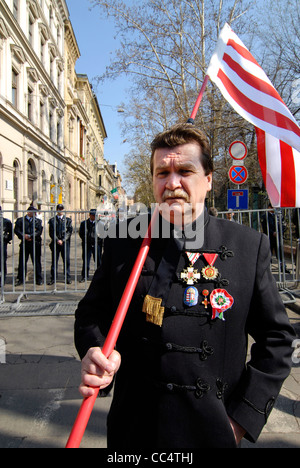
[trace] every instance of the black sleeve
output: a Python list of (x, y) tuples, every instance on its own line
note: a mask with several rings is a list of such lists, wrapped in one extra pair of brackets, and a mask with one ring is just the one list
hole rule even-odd
[(89, 348), (97, 346), (103, 347), (104, 342), (113, 318), (114, 312), (112, 305), (113, 301), (112, 298), (110, 282), (110, 265), (109, 242), (106, 242), (102, 259), (101, 265), (96, 271), (87, 293), (79, 303), (75, 315), (74, 336), (76, 348), (81, 359), (85, 356)]
[(245, 372), (227, 408), (227, 413), (247, 431), (246, 437), (255, 443), (273, 407), (285, 378), (289, 375), (292, 363), (291, 356), (293, 351), (292, 342), (295, 337), (295, 332), (290, 323), (270, 269), (270, 253), (268, 240), (266, 236), (262, 235), (257, 261), (256, 280), (248, 321), (248, 334), (254, 338), (254, 343), (251, 348), (251, 359), (247, 364)]

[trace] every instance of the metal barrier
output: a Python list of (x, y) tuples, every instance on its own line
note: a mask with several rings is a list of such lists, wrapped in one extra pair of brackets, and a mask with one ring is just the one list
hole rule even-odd
[(102, 248), (103, 240), (97, 236), (95, 227), (97, 222), (103, 222), (98, 217), (93, 225), (89, 211), (63, 211), (60, 219), (55, 211), (26, 211), (0, 211), (0, 285), (1, 295), (0, 302), (4, 302), (8, 295), (17, 296), (17, 303), (25, 296), (32, 294), (41, 295), (75, 293), (84, 293), (89, 285), (89, 277), (91, 278), (101, 261)]
[(269, 237), (272, 256), (271, 270), (284, 303), (286, 304), (295, 302), (295, 296), (299, 291), (299, 269), (300, 265), (299, 252), (299, 225), (299, 209), (291, 208), (279, 208), (274, 209), (246, 210), (234, 212), (221, 212), (217, 214), (222, 217), (228, 217), (233, 214), (233, 222), (244, 224), (260, 232), (264, 232)]
[[(30, 213), (28, 217), (28, 211), (0, 211), (0, 302), (5, 302), (5, 297), (14, 295), (18, 304), (22, 297), (33, 294), (38, 295), (85, 293), (89, 285), (89, 273), (91, 278), (94, 272), (101, 262), (103, 240), (97, 236), (96, 228), (93, 232), (86, 221), (90, 218), (90, 211), (67, 211), (62, 213), (62, 222), (58, 219), (56, 211), (50, 210)], [(245, 224), (254, 229), (265, 232), (269, 237), (273, 255), (271, 268), (279, 290), (283, 295), (284, 303), (296, 301), (294, 295), (299, 287), (299, 271), (300, 267), (299, 250), (299, 209), (276, 209), (274, 210), (255, 210), (239, 211), (234, 214), (234, 222)], [(100, 222), (104, 222), (98, 214), (94, 227)], [(225, 217), (228, 212), (219, 212), (218, 216)]]

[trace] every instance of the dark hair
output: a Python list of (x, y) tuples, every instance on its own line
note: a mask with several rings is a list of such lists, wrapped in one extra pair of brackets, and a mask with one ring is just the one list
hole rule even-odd
[(151, 144), (151, 151), (152, 149), (150, 164), (152, 175), (153, 173), (153, 160), (154, 154), (157, 149), (170, 147), (171, 148), (180, 145), (193, 142), (198, 143), (202, 151), (201, 162), (206, 175), (210, 174), (213, 170), (213, 164), (209, 142), (204, 132), (197, 128), (193, 124), (187, 123), (179, 124), (174, 125), (167, 130), (160, 133), (155, 137)]

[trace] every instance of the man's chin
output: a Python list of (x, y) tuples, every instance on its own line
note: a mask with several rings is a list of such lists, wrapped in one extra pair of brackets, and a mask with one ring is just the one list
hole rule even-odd
[(190, 207), (188, 210), (187, 207), (188, 205), (185, 200), (181, 199), (173, 199), (172, 202), (170, 200), (166, 200), (165, 203), (161, 205), (161, 214), (164, 219), (170, 223), (176, 225), (181, 226), (189, 222), (192, 218), (192, 213)]
[(179, 226), (183, 226), (191, 223), (202, 213), (204, 204), (200, 203), (193, 209), (190, 203), (188, 203), (183, 199), (169, 199), (163, 203), (159, 205), (161, 214), (164, 219), (172, 224)]

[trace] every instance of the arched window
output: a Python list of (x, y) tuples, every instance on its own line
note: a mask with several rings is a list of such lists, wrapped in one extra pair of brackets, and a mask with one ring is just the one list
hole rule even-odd
[(20, 184), (20, 168), (18, 160), (14, 160), (13, 165), (13, 188), (14, 206), (15, 213), (14, 214), (14, 218), (17, 218), (18, 216), (17, 210), (19, 209), (19, 204)]
[(36, 181), (37, 177), (35, 164), (33, 160), (29, 158), (27, 165), (27, 194), (30, 202), (34, 202), (37, 198)]

